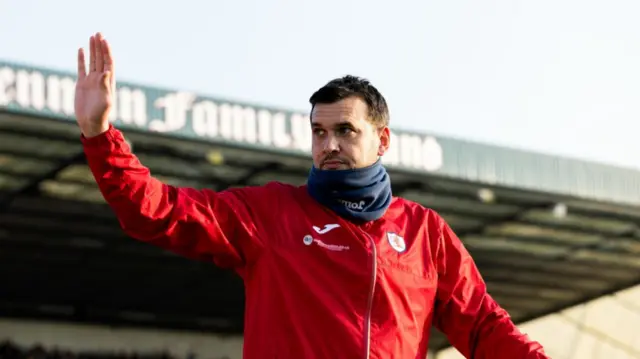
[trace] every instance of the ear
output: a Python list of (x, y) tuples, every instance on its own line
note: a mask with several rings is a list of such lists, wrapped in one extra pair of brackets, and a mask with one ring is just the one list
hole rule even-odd
[(389, 148), (390, 144), (390, 137), (391, 135), (389, 127), (385, 126), (377, 132), (379, 132), (380, 139), (380, 143), (378, 151), (378, 156), (383, 156)]

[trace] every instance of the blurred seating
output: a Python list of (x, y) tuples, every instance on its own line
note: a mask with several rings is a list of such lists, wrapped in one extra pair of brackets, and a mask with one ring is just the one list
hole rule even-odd
[(56, 348), (45, 348), (38, 345), (28, 348), (21, 347), (9, 341), (5, 341), (0, 344), (0, 359), (177, 359), (167, 353), (157, 352), (159, 353), (139, 353), (109, 352), (73, 352), (66, 350), (60, 350)]

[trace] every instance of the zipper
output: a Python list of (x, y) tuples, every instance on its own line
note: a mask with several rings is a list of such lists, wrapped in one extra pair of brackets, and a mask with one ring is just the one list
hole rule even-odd
[(367, 311), (365, 317), (365, 323), (364, 338), (365, 348), (364, 359), (369, 359), (370, 355), (371, 337), (371, 320), (373, 301), (374, 294), (375, 290), (377, 266), (377, 251), (375, 243), (372, 237), (368, 233), (361, 229), (360, 229), (369, 239), (371, 244), (372, 252), (372, 260), (371, 283), (369, 293)]

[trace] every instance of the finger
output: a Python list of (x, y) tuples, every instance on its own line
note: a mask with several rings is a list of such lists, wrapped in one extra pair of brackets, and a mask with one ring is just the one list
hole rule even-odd
[(109, 73), (111, 84), (109, 84), (113, 87), (115, 87), (115, 69), (114, 60), (112, 54), (111, 48), (107, 40), (103, 38), (102, 41), (102, 49), (104, 61), (104, 71)]
[(103, 55), (104, 71), (115, 72), (115, 67), (114, 60), (112, 54), (111, 48), (107, 40), (103, 38), (102, 40), (102, 44), (101, 46)]
[(86, 75), (86, 68), (84, 51), (81, 47), (78, 51), (77, 58), (77, 65), (78, 79), (83, 79)]
[(92, 72), (96, 71), (96, 52), (95, 39), (92, 35), (90, 38), (90, 56), (89, 71)]
[(95, 40), (96, 65), (96, 71), (99, 72), (103, 72), (104, 70), (104, 65), (102, 47), (102, 41), (103, 39), (101, 33), (96, 33)]

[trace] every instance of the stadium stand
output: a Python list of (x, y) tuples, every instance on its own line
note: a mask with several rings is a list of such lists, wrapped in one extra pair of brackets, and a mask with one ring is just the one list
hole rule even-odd
[[(56, 348), (48, 348), (38, 345), (30, 347), (22, 347), (10, 341), (5, 341), (0, 344), (0, 359), (177, 359), (166, 353), (134, 353), (112, 352), (74, 352), (67, 350)], [(227, 358), (219, 358), (222, 359), (229, 359)], [(189, 359), (195, 359), (194, 357)]]

